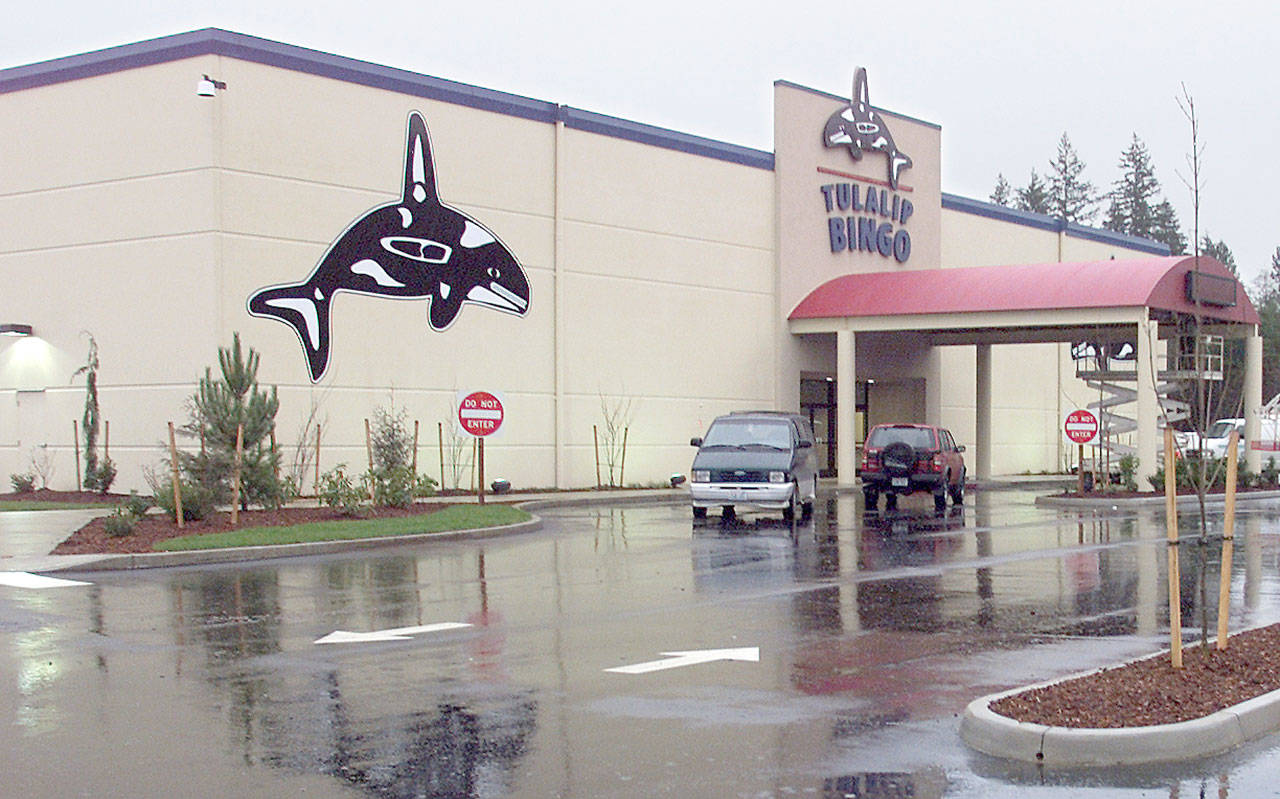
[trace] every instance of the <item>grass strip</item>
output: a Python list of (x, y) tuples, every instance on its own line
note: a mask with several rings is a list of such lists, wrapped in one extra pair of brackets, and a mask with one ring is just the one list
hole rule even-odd
[(54, 510), (85, 509), (102, 508), (105, 514), (111, 513), (113, 505), (102, 503), (74, 503), (14, 500), (0, 500), (0, 512), (15, 511), (33, 511)]
[(347, 540), (465, 530), (513, 524), (528, 521), (532, 515), (508, 505), (454, 505), (429, 514), (381, 519), (338, 520), (287, 526), (251, 527), (224, 532), (174, 538), (158, 543), (154, 549), (161, 551), (175, 551)]

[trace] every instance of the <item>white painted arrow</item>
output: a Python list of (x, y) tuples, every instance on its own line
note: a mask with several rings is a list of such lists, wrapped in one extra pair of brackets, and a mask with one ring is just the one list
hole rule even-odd
[(434, 624), (387, 629), (369, 632), (354, 632), (338, 630), (314, 641), (315, 644), (354, 643), (360, 643), (401, 640), (407, 640), (412, 636), (417, 634), (472, 627), (467, 623), (443, 622)]
[(91, 583), (80, 581), (49, 577), (25, 572), (0, 571), (0, 585), (23, 588), (29, 588), (38, 589), (90, 585)]
[(759, 647), (746, 647), (744, 648), (666, 652), (661, 653), (665, 659), (606, 669), (607, 672), (638, 674), (723, 660), (759, 662)]

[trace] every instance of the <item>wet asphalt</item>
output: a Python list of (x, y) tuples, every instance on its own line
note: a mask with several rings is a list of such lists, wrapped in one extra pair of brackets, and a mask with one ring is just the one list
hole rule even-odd
[[(823, 496), (811, 523), (792, 525), (765, 515), (694, 525), (687, 505), (544, 509), (544, 530), (508, 539), (430, 544), (364, 553), (211, 567), (61, 575), (89, 583), (53, 588), (0, 587), (0, 796), (742, 797), (1273, 796), (1280, 734), (1214, 759), (1127, 769), (1046, 771), (972, 753), (958, 740), (959, 716), (968, 700), (990, 692), (1096, 667), (1156, 650), (1168, 642), (1164, 523), (1159, 510), (1087, 512), (1040, 509), (1029, 491), (970, 492), (966, 505), (936, 516), (928, 497), (906, 499), (896, 513), (865, 514), (856, 495)], [(1242, 505), (1232, 575), (1232, 629), (1280, 620), (1280, 504)], [(1216, 607), (1218, 548), (1186, 545), (1181, 564), (1187, 638), (1198, 636), (1200, 584)], [(669, 653), (758, 649), (758, 660), (718, 660), (658, 669)], [(316, 643), (333, 632), (390, 632), (400, 638)], [(7, 514), (6, 529), (30, 531), (42, 524), (38, 514)], [(1196, 533), (1194, 520), (1183, 514), (1183, 535)], [(605, 671), (642, 664), (640, 673)]]

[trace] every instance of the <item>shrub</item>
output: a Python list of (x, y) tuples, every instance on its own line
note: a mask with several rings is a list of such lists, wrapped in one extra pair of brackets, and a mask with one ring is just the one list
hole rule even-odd
[(34, 473), (29, 472), (23, 473), (11, 473), (10, 478), (11, 483), (15, 491), (21, 493), (26, 493), (34, 491), (36, 478)]
[(389, 409), (379, 407), (374, 409), (371, 430), (370, 444), (374, 470), (378, 472), (411, 465), (413, 439), (408, 431), (407, 422), (407, 412), (402, 409), (398, 410), (393, 406)]
[(433, 478), (425, 474), (417, 475), (417, 479), (414, 493), (417, 498), (434, 496), (437, 492), (438, 484)]
[(361, 510), (361, 505), (368, 496), (368, 492), (361, 490), (345, 472), (346, 464), (342, 463), (334, 469), (322, 474), (318, 494), (320, 501), (326, 506), (344, 515), (351, 516), (358, 515)]
[(130, 496), (123, 502), (121, 507), (125, 509), (133, 516), (138, 519), (142, 518), (147, 512), (151, 508), (156, 504), (153, 497), (140, 495), (135, 491), (131, 491)]
[(123, 505), (116, 508), (113, 514), (103, 519), (103, 528), (107, 535), (113, 537), (122, 537), (132, 534), (139, 519), (127, 510)]
[(1267, 463), (1263, 466), (1257, 481), (1258, 486), (1273, 487), (1280, 483), (1280, 465), (1277, 464), (1275, 457), (1269, 457)]
[(414, 501), (417, 485), (411, 466), (401, 465), (395, 467), (376, 469), (363, 475), (363, 484), (368, 487), (374, 504), (380, 507), (410, 507)]
[(109, 457), (104, 457), (91, 468), (86, 468), (84, 483), (84, 488), (89, 491), (97, 491), (103, 494), (107, 494), (117, 475), (117, 469), (113, 461)]
[(1122, 457), (1119, 462), (1120, 482), (1123, 489), (1130, 492), (1136, 492), (1138, 489), (1136, 478), (1136, 473), (1138, 462), (1136, 456), (1130, 454)]
[[(214, 510), (216, 502), (213, 492), (201, 485), (183, 480), (179, 482), (181, 495), (183, 521), (190, 521), (203, 519)], [(172, 519), (176, 520), (176, 512), (172, 479), (153, 486), (157, 505)]]

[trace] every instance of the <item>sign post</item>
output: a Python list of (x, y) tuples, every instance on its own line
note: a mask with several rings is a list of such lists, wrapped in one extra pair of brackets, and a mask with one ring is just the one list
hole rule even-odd
[(1067, 415), (1064, 424), (1064, 432), (1067, 438), (1078, 446), (1078, 494), (1084, 494), (1084, 446), (1096, 439), (1099, 429), (1099, 422), (1097, 417), (1091, 412), (1087, 410), (1074, 410)]
[(503, 400), (498, 396), (488, 391), (474, 391), (459, 395), (457, 416), (459, 424), (463, 431), (477, 438), (477, 457), (478, 477), (477, 492), (479, 505), (485, 503), (484, 438), (495, 433), (501, 428), (504, 417)]

